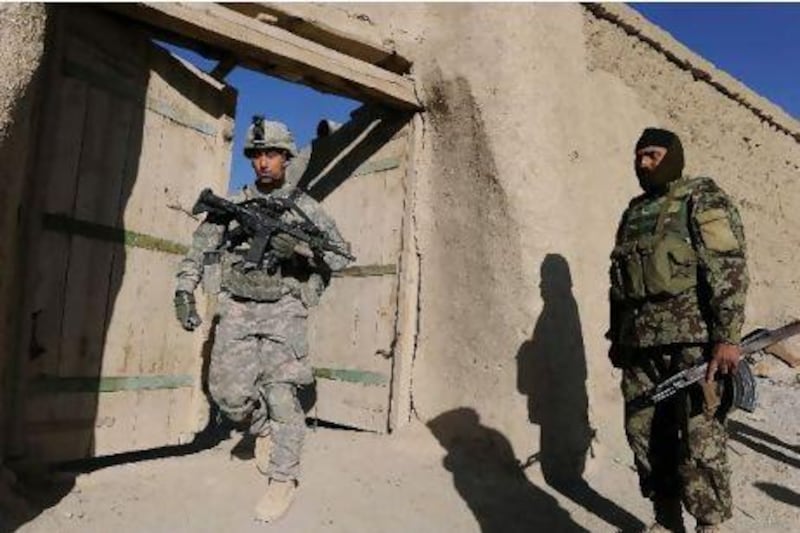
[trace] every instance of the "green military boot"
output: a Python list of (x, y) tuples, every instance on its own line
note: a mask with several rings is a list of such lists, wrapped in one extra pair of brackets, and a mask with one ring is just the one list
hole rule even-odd
[(266, 492), (255, 508), (255, 516), (256, 520), (267, 522), (272, 522), (283, 516), (288, 510), (294, 499), (297, 488), (297, 480), (278, 481), (270, 478), (268, 487)]
[(260, 473), (267, 475), (269, 467), (272, 447), (272, 441), (271, 434), (257, 436), (255, 442), (254, 454), (255, 458), (256, 466)]

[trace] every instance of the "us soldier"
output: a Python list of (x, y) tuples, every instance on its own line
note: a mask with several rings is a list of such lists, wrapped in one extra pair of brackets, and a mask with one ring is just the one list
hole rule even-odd
[[(250, 433), (256, 436), (256, 467), (269, 478), (266, 493), (255, 508), (256, 519), (266, 521), (276, 520), (288, 510), (296, 491), (301, 450), (305, 433), (305, 417), (297, 397), (298, 387), (311, 384), (313, 380), (306, 339), (308, 308), (317, 304), (328, 274), (344, 267), (348, 260), (332, 252), (323, 253), (324, 266), (296, 253), (298, 241), (286, 233), (277, 233), (269, 242), (272, 252), (282, 263), (274, 274), (265, 269), (242, 269), (243, 246), (230, 250), (221, 250), (226, 227), (207, 218), (194, 233), (192, 246), (180, 265), (174, 301), (177, 318), (186, 330), (192, 331), (202, 323), (195, 307), (194, 290), (202, 279), (205, 291), (217, 296), (218, 325), (211, 356), (208, 379), (210, 394), (222, 412), (235, 422), (248, 422)], [(283, 123), (265, 121), (258, 115), (247, 132), (244, 155), (250, 159), (255, 173), (255, 184), (246, 186), (230, 200), (238, 202), (257, 197), (290, 197), (327, 236), (342, 249), (348, 249), (332, 221), (314, 200), (286, 183), (286, 166), (297, 151), (291, 133)], [(293, 214), (287, 213), (282, 220), (290, 222)]]
[[(611, 258), (609, 357), (614, 365), (623, 369), (622, 390), (625, 401), (625, 430), (635, 458), (642, 494), (653, 501), (656, 521), (648, 531), (684, 531), (680, 502), (697, 519), (697, 532), (720, 532), (719, 525), (731, 517), (730, 471), (726, 455), (725, 409), (719, 406), (723, 380), (716, 379), (735, 371), (740, 357), (739, 346), (748, 281), (743, 228), (740, 217), (727, 195), (709, 178), (687, 178), (682, 175), (684, 163), (683, 150), (678, 136), (667, 130), (648, 128), (642, 134), (635, 148), (635, 170), (644, 194), (633, 199), (622, 216)], [(661, 403), (644, 407), (633, 401), (672, 374), (702, 360), (710, 361), (706, 380)]]

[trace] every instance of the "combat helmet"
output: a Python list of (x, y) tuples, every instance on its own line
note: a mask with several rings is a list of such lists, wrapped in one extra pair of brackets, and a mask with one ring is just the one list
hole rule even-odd
[(292, 135), (287, 126), (280, 122), (266, 121), (263, 115), (255, 115), (247, 131), (243, 151), (245, 157), (252, 158), (254, 150), (263, 149), (282, 149), (286, 151), (290, 157), (294, 157), (297, 153), (297, 149)]

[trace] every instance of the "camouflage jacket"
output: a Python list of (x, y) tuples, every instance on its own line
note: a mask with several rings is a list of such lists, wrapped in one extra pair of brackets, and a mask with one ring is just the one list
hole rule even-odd
[[(739, 342), (744, 319), (745, 298), (749, 282), (746, 261), (746, 247), (743, 227), (738, 211), (725, 193), (709, 178), (683, 179), (672, 183), (668, 192), (658, 197), (642, 195), (633, 199), (623, 215), (617, 233), (615, 250), (612, 256), (610, 302), (610, 328), (606, 336), (614, 343), (637, 347), (646, 347), (677, 343)], [(645, 278), (637, 294), (636, 287), (631, 288), (630, 271)], [(670, 241), (660, 263), (653, 260), (664, 241), (665, 233)], [(630, 250), (648, 248), (648, 243), (656, 243), (638, 255)]]
[[(248, 247), (247, 243), (233, 250), (220, 249), (224, 239), (225, 227), (206, 220), (194, 232), (192, 245), (178, 268), (176, 290), (192, 292), (202, 280), (207, 291), (214, 292), (224, 290), (238, 297), (260, 301), (276, 301), (287, 294), (295, 295), (308, 305), (315, 305), (324, 288), (325, 282), (319, 272), (319, 268), (309, 265), (307, 259), (297, 256), (272, 274), (260, 269), (244, 273), (235, 267), (243, 261), (243, 251)], [(291, 195), (300, 209), (319, 227), (325, 232), (330, 240), (343, 249), (349, 249), (349, 245), (343, 240), (334, 223), (317, 202), (307, 195), (288, 185), (265, 194), (252, 185), (248, 185), (228, 199), (235, 203), (258, 197), (287, 197)], [(330, 271), (340, 270), (348, 264), (349, 260), (333, 252), (324, 252), (322, 259)], [(283, 216), (284, 222), (291, 222), (298, 216), (288, 211)]]

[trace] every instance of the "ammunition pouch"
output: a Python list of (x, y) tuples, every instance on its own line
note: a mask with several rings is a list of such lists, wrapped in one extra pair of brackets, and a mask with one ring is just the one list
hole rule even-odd
[(698, 256), (692, 245), (688, 225), (688, 214), (687, 199), (690, 188), (688, 184), (672, 188), (658, 215), (654, 231), (640, 232), (629, 236), (612, 251), (612, 291), (622, 299), (637, 300), (668, 298), (682, 293), (697, 286), (697, 270)]
[(611, 255), (612, 267), (611, 279), (612, 291), (622, 299), (628, 299), (639, 300), (644, 298), (646, 294), (644, 283), (644, 275), (642, 267), (641, 258), (637, 251), (635, 242), (628, 243), (615, 247)]
[(673, 296), (695, 287), (697, 283), (697, 255), (691, 245), (677, 235), (669, 233), (663, 235), (643, 236), (637, 241), (616, 247), (612, 255), (612, 290), (622, 295), (625, 299), (640, 300)]
[(234, 296), (250, 300), (264, 302), (276, 302), (292, 290), (284, 284), (280, 274), (271, 274), (262, 269), (244, 270), (244, 260), (236, 254), (225, 253), (222, 262), (221, 287)]
[(320, 274), (312, 273), (303, 275), (291, 270), (289, 266), (282, 272), (271, 274), (266, 269), (257, 269), (245, 270), (242, 257), (234, 253), (224, 253), (220, 264), (216, 265), (217, 269), (221, 271), (219, 286), (235, 297), (262, 302), (274, 302), (289, 294), (300, 299), (307, 309), (316, 306), (326, 287), (326, 283)]

